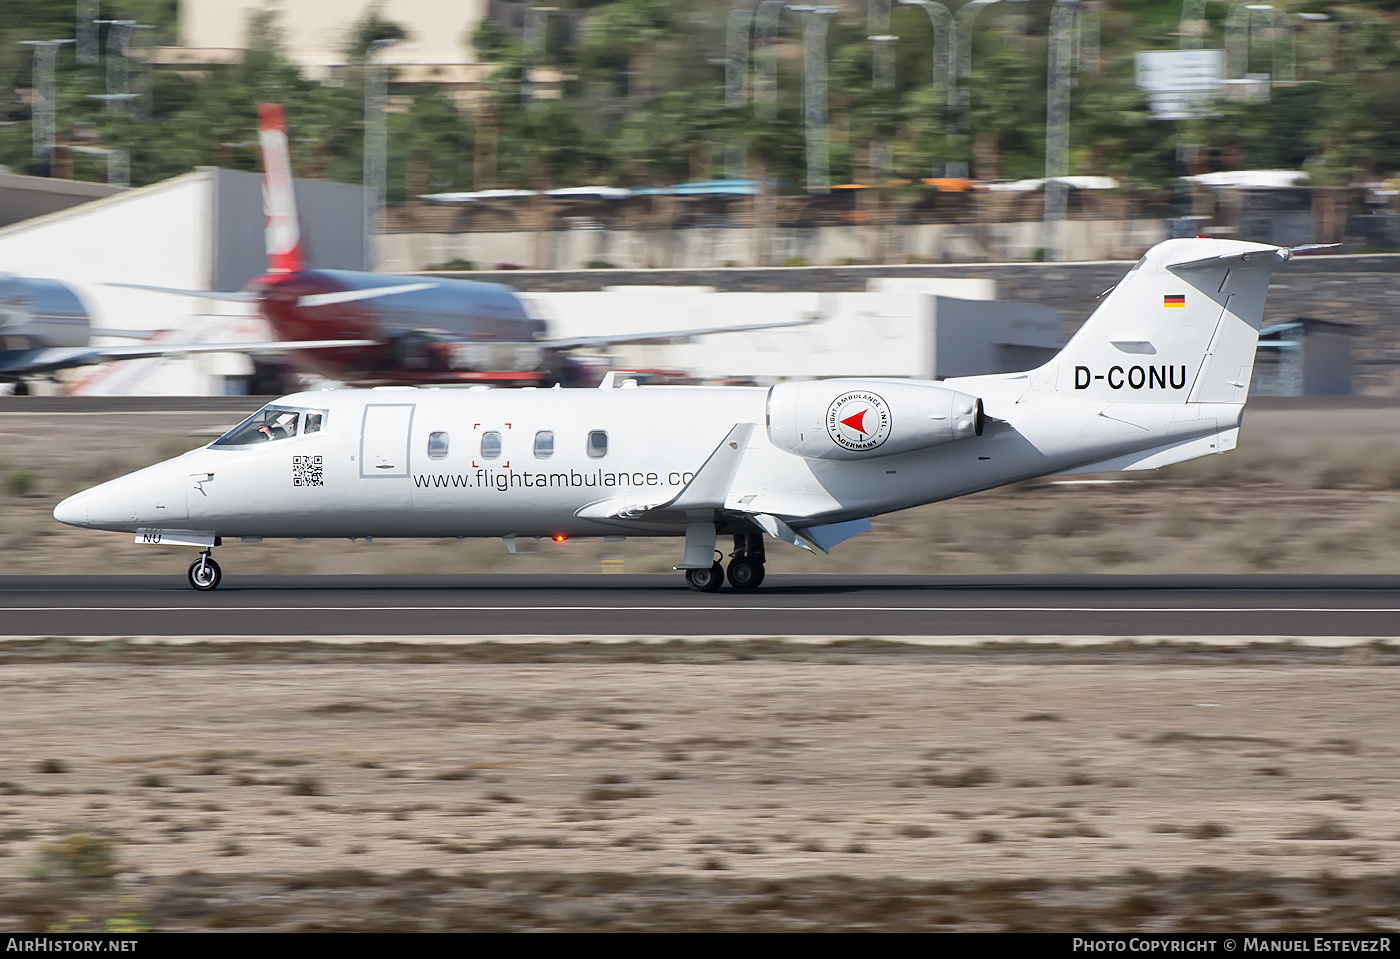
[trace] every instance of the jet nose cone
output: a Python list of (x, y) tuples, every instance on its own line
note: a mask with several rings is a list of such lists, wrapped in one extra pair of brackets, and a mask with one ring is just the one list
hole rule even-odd
[(88, 493), (84, 491), (69, 497), (57, 504), (53, 511), (54, 518), (60, 522), (75, 526), (86, 526), (89, 521), (87, 505)]

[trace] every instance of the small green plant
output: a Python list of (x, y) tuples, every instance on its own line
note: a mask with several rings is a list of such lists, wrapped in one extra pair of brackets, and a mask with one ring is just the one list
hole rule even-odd
[(117, 861), (115, 843), (107, 837), (83, 833), (76, 833), (46, 845), (40, 851), (40, 857), (37, 871), (40, 878), (50, 878), (95, 881), (110, 881), (120, 870)]
[(36, 771), (42, 774), (63, 774), (69, 771), (67, 764), (60, 760), (56, 759), (46, 759), (36, 763)]
[(26, 496), (33, 492), (37, 482), (35, 474), (31, 471), (20, 469), (14, 469), (6, 472), (0, 482), (6, 493), (12, 496)]

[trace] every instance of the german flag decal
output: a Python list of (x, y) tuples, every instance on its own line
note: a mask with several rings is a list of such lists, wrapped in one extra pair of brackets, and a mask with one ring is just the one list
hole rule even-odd
[(1186, 299), (1185, 295), (1164, 295), (1163, 306), (1167, 308), (1184, 308), (1186, 304)]

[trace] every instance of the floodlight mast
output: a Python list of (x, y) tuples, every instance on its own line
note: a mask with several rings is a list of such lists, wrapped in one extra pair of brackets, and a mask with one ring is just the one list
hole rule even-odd
[(33, 76), (34, 102), (32, 110), (32, 144), (33, 156), (43, 168), (43, 175), (52, 175), (52, 157), (56, 140), (56, 60), (59, 47), (77, 42), (72, 38), (41, 41), (20, 41), (21, 45), (34, 47), (33, 62)]
[(378, 236), (382, 228), (382, 215), (385, 202), (387, 171), (387, 134), (386, 111), (387, 88), (386, 67), (376, 61), (376, 54), (396, 43), (396, 39), (386, 38), (373, 41), (367, 46), (364, 58), (364, 158), (366, 269), (376, 269), (378, 250)]

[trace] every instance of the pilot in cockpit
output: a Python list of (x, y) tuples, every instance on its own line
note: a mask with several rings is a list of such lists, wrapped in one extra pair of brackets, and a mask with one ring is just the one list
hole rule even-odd
[(297, 423), (297, 413), (284, 412), (276, 415), (271, 419), (258, 427), (258, 432), (262, 434), (267, 441), (284, 439), (295, 435)]

